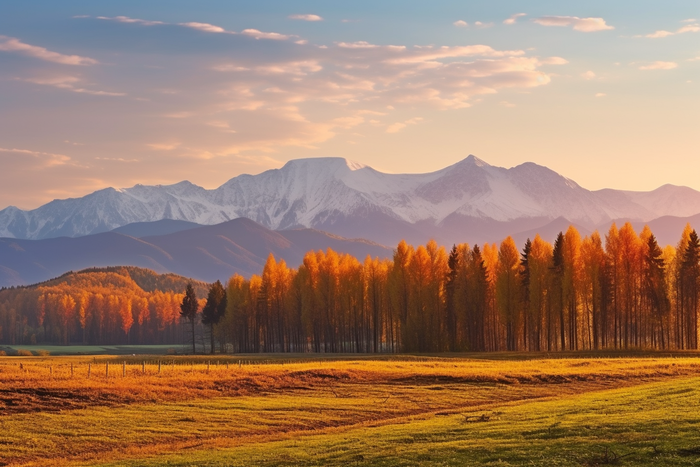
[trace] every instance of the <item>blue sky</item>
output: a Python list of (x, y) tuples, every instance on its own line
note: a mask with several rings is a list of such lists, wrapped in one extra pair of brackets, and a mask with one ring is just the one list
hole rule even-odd
[(647, 191), (668, 182), (700, 189), (698, 132), (700, 118), (700, 5), (697, 1), (593, 2), (533, 1), (446, 2), (132, 1), (24, 1), (0, 3), (0, 164), (0, 208), (11, 205), (30, 209), (52, 199), (79, 196), (104, 187), (172, 183), (185, 179), (212, 188), (241, 173), (257, 173), (300, 157), (342, 156), (390, 172), (423, 172), (436, 170), (474, 154), (492, 164), (507, 167), (530, 161), (545, 165), (591, 189), (609, 187)]

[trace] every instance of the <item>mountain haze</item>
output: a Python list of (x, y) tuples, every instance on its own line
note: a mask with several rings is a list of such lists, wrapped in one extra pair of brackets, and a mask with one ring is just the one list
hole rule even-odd
[(362, 261), (367, 255), (384, 258), (391, 256), (393, 250), (365, 240), (349, 240), (311, 229), (290, 230), (279, 232), (270, 230), (248, 219), (240, 218), (226, 223), (189, 229), (165, 235), (138, 238), (114, 232), (109, 232), (74, 238), (66, 237), (36, 240), (1, 238), (0, 243), (0, 286), (24, 285), (44, 281), (71, 270), (76, 271), (95, 267), (118, 266), (133, 266), (150, 269), (158, 273), (172, 273), (208, 282), (219, 280), (226, 281), (234, 272), (246, 276), (261, 273), (269, 254), (286, 261), (289, 266), (296, 267), (301, 264), (304, 254), (312, 250), (325, 250), (330, 247), (337, 252), (350, 254)]
[(27, 239), (41, 239), (63, 236), (74, 237), (109, 231), (131, 223), (160, 221), (164, 219), (211, 225), (242, 217), (250, 219), (269, 229), (315, 228), (346, 237), (361, 237), (392, 246), (402, 238), (418, 244), (432, 237), (442, 243), (496, 241), (507, 235), (536, 229), (560, 218), (591, 230), (614, 219), (628, 219), (644, 223), (663, 216), (687, 217), (700, 213), (700, 193), (689, 188), (666, 185), (650, 192), (633, 192), (610, 189), (591, 191), (545, 167), (528, 162), (509, 169), (493, 166), (472, 155), (460, 162), (435, 172), (423, 174), (389, 174), (340, 158), (324, 158), (292, 160), (279, 169), (269, 170), (257, 175), (239, 175), (214, 190), (207, 190), (186, 181), (167, 186), (136, 186), (124, 189), (107, 188), (81, 198), (53, 201), (29, 212), (10, 207), (0, 211), (0, 236)]

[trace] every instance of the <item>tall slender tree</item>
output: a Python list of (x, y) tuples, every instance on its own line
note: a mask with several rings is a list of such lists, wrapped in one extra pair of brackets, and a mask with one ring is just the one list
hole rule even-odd
[(210, 286), (206, 303), (202, 310), (202, 324), (210, 326), (210, 353), (215, 354), (215, 343), (214, 326), (219, 323), (219, 322), (226, 312), (226, 292), (223, 286), (219, 280), (218, 280)]
[(195, 338), (195, 321), (199, 306), (194, 288), (190, 282), (186, 287), (185, 295), (180, 306), (180, 316), (190, 321), (191, 325), (192, 349), (194, 354), (196, 353)]

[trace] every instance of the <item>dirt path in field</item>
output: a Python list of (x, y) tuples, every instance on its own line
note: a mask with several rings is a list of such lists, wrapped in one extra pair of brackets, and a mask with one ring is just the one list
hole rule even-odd
[[(263, 397), (267, 400), (291, 396), (300, 402), (298, 407), (265, 411), (267, 419), (257, 420), (258, 414), (236, 414), (236, 419), (224, 426), (215, 426), (211, 431), (190, 436), (156, 436), (136, 442), (122, 441), (118, 435), (107, 442), (94, 442), (73, 437), (57, 438), (50, 452), (30, 451), (0, 458), (4, 465), (61, 465), (108, 462), (172, 452), (269, 442), (314, 434), (343, 431), (364, 426), (376, 426), (400, 423), (416, 418), (462, 414), (466, 421), (488, 421), (488, 417), (501, 406), (539, 399), (571, 396), (586, 392), (626, 387), (680, 376), (677, 371), (668, 375), (652, 372), (631, 377), (589, 374), (585, 375), (547, 375), (510, 377), (502, 376), (492, 379), (446, 376), (441, 374), (391, 377), (378, 381), (353, 380), (351, 373), (323, 370), (307, 370), (293, 373), (273, 384), (256, 379), (254, 385), (248, 379), (225, 390), (213, 390), (210, 384), (199, 389), (210, 395), (211, 391), (219, 397)], [(88, 410), (95, 406), (114, 406), (116, 411), (136, 405), (153, 406), (135, 395), (128, 404), (117, 397), (117, 392), (96, 394), (73, 388), (76, 394), (57, 389), (9, 390), (5, 388), (0, 391), (1, 397), (16, 397), (25, 402), (12, 418), (22, 417), (22, 413), (63, 410), (59, 416), (71, 417), (77, 407)], [(308, 403), (316, 396), (338, 401), (338, 408), (316, 406)], [(177, 421), (181, 423), (213, 424), (203, 415)], [(52, 404), (68, 400), (72, 401), (61, 410)], [(200, 400), (202, 394), (195, 392), (190, 400)], [(166, 402), (162, 410), (169, 410), (170, 404)], [(242, 429), (251, 423), (256, 427)]]

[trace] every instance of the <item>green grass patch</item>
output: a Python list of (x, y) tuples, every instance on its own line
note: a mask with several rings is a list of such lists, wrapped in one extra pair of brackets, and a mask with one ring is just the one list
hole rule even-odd
[(628, 465), (633, 466), (672, 466), (699, 465), (700, 458), (700, 377), (584, 394), (555, 400), (521, 403), (461, 414), (430, 414), (377, 427), (359, 427), (316, 435), (297, 436), (281, 441), (255, 442), (231, 448), (190, 449), (163, 455), (98, 464), (112, 466), (187, 466), (191, 465), (208, 466), (366, 465), (387, 466), (439, 465), (446, 466), (482, 465), (501, 466), (529, 465), (570, 466)]

